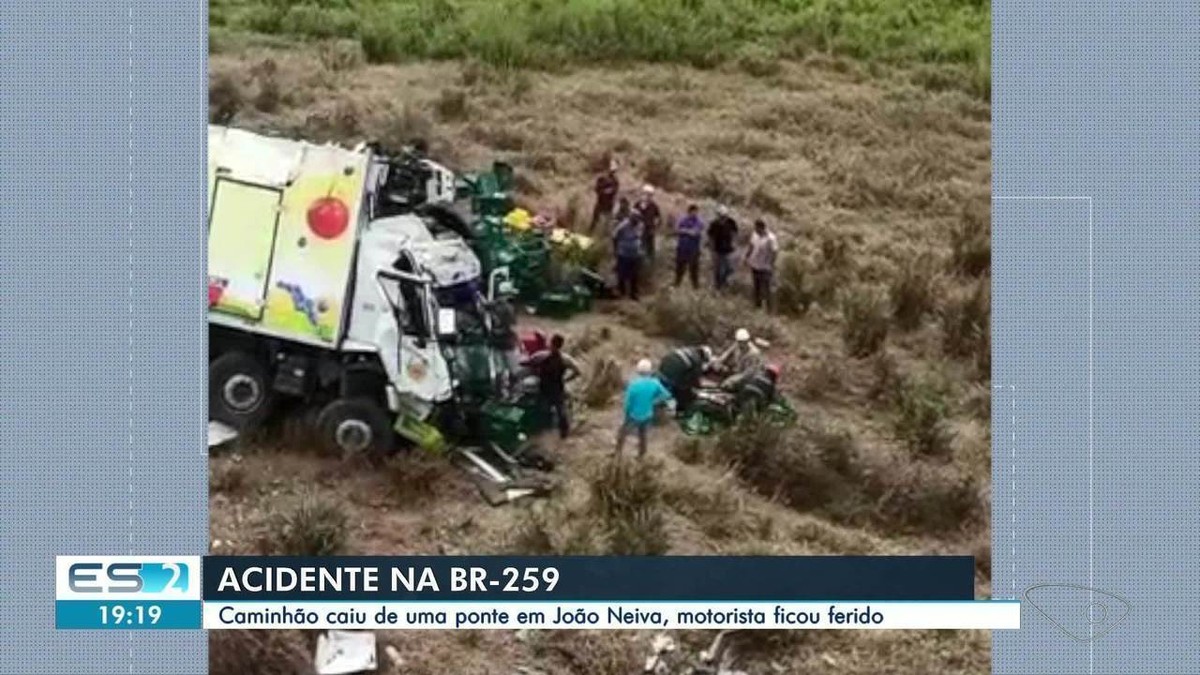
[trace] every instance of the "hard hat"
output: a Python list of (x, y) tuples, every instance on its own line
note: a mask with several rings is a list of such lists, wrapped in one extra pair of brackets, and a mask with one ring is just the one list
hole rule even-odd
[(650, 184), (646, 183), (648, 184), (643, 185), (642, 191), (647, 194), (652, 194), (655, 192), (655, 188)]
[(744, 328), (738, 328), (735, 334), (735, 340), (738, 342), (748, 342), (751, 336), (748, 331)]
[(653, 370), (652, 362), (648, 359), (642, 359), (637, 362), (636, 366), (638, 374), (649, 375)]

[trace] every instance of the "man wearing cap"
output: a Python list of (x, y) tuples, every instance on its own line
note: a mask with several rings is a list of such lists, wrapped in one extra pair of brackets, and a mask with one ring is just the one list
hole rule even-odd
[(738, 228), (735, 220), (730, 216), (728, 208), (723, 205), (718, 207), (717, 216), (710, 224), (708, 230), (708, 235), (714, 258), (714, 277), (715, 287), (720, 290), (726, 287), (733, 270), (733, 258), (736, 247), (736, 239)]
[(690, 204), (687, 209), (687, 213), (678, 222), (676, 226), (677, 245), (676, 249), (675, 286), (679, 286), (686, 272), (690, 278), (693, 288), (698, 288), (699, 263), (704, 226), (703, 222), (698, 213), (699, 209), (696, 204)]
[(618, 432), (614, 457), (620, 459), (627, 435), (631, 432), (637, 432), (639, 445), (638, 458), (643, 458), (647, 449), (647, 437), (649, 428), (653, 420), (655, 407), (663, 402), (673, 408), (675, 404), (673, 397), (658, 378), (653, 376), (653, 364), (647, 359), (641, 359), (637, 365), (637, 374), (627, 387), (624, 399), (624, 420)]
[(616, 198), (620, 188), (619, 181), (616, 172), (618, 163), (614, 160), (609, 163), (607, 170), (598, 176), (594, 184), (595, 204), (589, 229), (589, 233), (594, 231), (597, 224), (603, 220), (606, 227), (612, 219)]
[(659, 378), (677, 401), (681, 410), (686, 410), (695, 399), (695, 391), (713, 358), (713, 352), (708, 346), (679, 347), (669, 353), (662, 359), (658, 371)]
[(728, 390), (736, 390), (743, 381), (752, 376), (763, 367), (763, 361), (760, 349), (754, 344), (748, 331), (744, 328), (739, 328), (735, 334), (735, 342), (713, 362), (712, 369), (729, 373), (725, 380), (721, 383), (721, 387)]
[(661, 211), (654, 199), (654, 186), (647, 184), (642, 187), (642, 193), (633, 208), (639, 215), (642, 226), (642, 237), (644, 254), (648, 260), (654, 260), (657, 228), (661, 220)]

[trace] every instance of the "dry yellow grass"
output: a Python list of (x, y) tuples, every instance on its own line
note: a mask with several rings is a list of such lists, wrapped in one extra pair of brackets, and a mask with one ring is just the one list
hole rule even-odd
[[(854, 66), (820, 57), (783, 65), (779, 72), (752, 79), (733, 68), (702, 71), (666, 66), (506, 74), (455, 63), (367, 66), (344, 45), (293, 51), (245, 49), (211, 55), (215, 105), (238, 125), (320, 139), (400, 141), (424, 135), (436, 155), (459, 168), (483, 167), (497, 155), (516, 163), (527, 203), (579, 221), (590, 209), (591, 166), (605, 155), (620, 158), (622, 185), (632, 188), (651, 176), (660, 184), (660, 203), (672, 215), (694, 200), (709, 214), (716, 199), (732, 203), (740, 222), (765, 217), (803, 273), (797, 294), (813, 305), (805, 312), (752, 315), (743, 278), (723, 321), (744, 321), (779, 331), (770, 357), (784, 364), (784, 386), (810, 424), (851, 434), (861, 466), (883, 473), (910, 462), (915, 469), (888, 475), (906, 499), (919, 500), (921, 485), (903, 481), (932, 480), (949, 491), (959, 475), (973, 479), (984, 514), (988, 480), (987, 383), (977, 355), (930, 316), (888, 333), (883, 355), (861, 359), (845, 356), (838, 293), (855, 283), (890, 288), (915, 259), (938, 268), (937, 294), (955, 299), (975, 288), (981, 245), (964, 227), (985, 228), (990, 179), (989, 109), (969, 96), (913, 88), (905, 78), (871, 79)], [(530, 516), (521, 508), (485, 508), (463, 476), (414, 465), (424, 475), (438, 475), (436, 490), (413, 493), (400, 460), (386, 472), (342, 464), (280, 442), (270, 448), (246, 447), (240, 460), (213, 458), (212, 535), (224, 551), (255, 551), (274, 504), (310, 491), (341, 504), (347, 519), (347, 549), (364, 554), (497, 553), (538, 546), (560, 549), (600, 545), (573, 534), (569, 523), (589, 510), (590, 477), (600, 474), (612, 446), (617, 414), (611, 406), (584, 410), (580, 433), (565, 441), (544, 441), (559, 458), (564, 490)], [(889, 529), (885, 524), (906, 502), (873, 505), (884, 517), (784, 506), (742, 479), (710, 447), (680, 443), (678, 430), (663, 427), (653, 434), (651, 453), (661, 462), (662, 518), (673, 554), (988, 553), (987, 521), (963, 527)], [(650, 634), (616, 632), (539, 634), (418, 632), (381, 634), (406, 657), (405, 673), (511, 673), (523, 665), (544, 673), (634, 673), (648, 653)], [(990, 668), (987, 633), (886, 632), (798, 634), (744, 641), (737, 651), (738, 667), (749, 672), (984, 673)], [(623, 303), (549, 327), (586, 343), (585, 366), (612, 358), (627, 372), (638, 357), (660, 357), (672, 337), (659, 335), (647, 301), (642, 308)], [(915, 459), (896, 434), (892, 395), (899, 382), (932, 373), (948, 384), (946, 421), (954, 439), (944, 456)], [(688, 633), (675, 636), (686, 647), (703, 648), (712, 635)], [(549, 539), (518, 531), (533, 517)], [(984, 560), (977, 593), (990, 591)], [(945, 297), (937, 297), (938, 315), (945, 315)]]

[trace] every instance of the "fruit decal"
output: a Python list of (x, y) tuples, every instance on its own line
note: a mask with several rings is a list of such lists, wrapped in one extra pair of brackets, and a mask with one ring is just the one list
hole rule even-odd
[(349, 224), (349, 210), (344, 202), (334, 196), (327, 196), (316, 200), (309, 206), (306, 215), (308, 225), (311, 231), (318, 237), (325, 240), (335, 239), (345, 232)]
[(210, 277), (208, 283), (208, 305), (210, 308), (216, 306), (220, 301), (228, 285), (228, 280), (216, 277)]
[(291, 297), (295, 310), (303, 314), (314, 327), (319, 328), (318, 313), (317, 303), (312, 299), (307, 297), (302, 289), (297, 285), (284, 282), (278, 282), (277, 287), (288, 293)]

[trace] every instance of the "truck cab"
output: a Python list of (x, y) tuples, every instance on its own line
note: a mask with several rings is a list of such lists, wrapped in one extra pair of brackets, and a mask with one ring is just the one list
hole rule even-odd
[(417, 154), (384, 155), (377, 148), (318, 145), (216, 126), (209, 129), (209, 235), (210, 417), (242, 432), (261, 424), (278, 405), (289, 399), (312, 407), (322, 443), (345, 453), (386, 453), (393, 448), (395, 428), (401, 420), (425, 420), (455, 397), (454, 351), (462, 322), (485, 321), (481, 307), (497, 282), (481, 278), (481, 263), (464, 239), (463, 219), (451, 216), (456, 194), (454, 174)]

